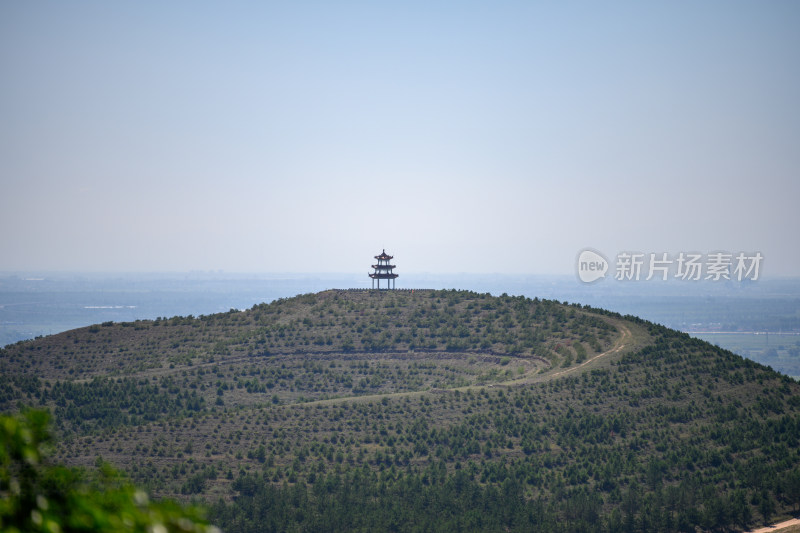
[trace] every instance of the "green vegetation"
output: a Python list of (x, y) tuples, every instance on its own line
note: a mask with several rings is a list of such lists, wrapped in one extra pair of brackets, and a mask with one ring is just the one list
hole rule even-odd
[(101, 458), (126, 471), (133, 481), (158, 496), (207, 502), (213, 521), (226, 531), (454, 531), (649, 531), (740, 530), (797, 511), (800, 497), (800, 387), (794, 380), (689, 336), (635, 318), (549, 301), (451, 291), (379, 292), (326, 291), (218, 315), (97, 326), (11, 346), (0, 354), (0, 406), (11, 412), (21, 403), (51, 409), (58, 434), (57, 458), (69, 465), (90, 467)]
[(99, 470), (91, 475), (80, 470), (47, 463), (46, 448), (51, 439), (47, 426), (48, 414), (42, 411), (28, 411), (22, 416), (0, 416), (0, 530), (9, 533), (27, 531), (49, 533), (72, 532), (141, 532), (146, 531), (211, 533), (219, 529), (207, 525), (196, 508), (183, 508), (172, 502), (152, 502), (145, 492), (136, 489), (107, 464), (100, 464)]
[(247, 311), (197, 317), (177, 317), (129, 323), (96, 325), (6, 347), (5, 366), (13, 372), (65, 380), (101, 376), (122, 376), (224, 362), (238, 363), (242, 358), (260, 358), (286, 355), (357, 354), (397, 353), (464, 352), (500, 355), (510, 354), (552, 358), (556, 346), (568, 347), (574, 342), (581, 342), (599, 353), (616, 333), (614, 328), (594, 315), (550, 301), (505, 296), (500, 298), (461, 291), (367, 292), (328, 291), (315, 295), (306, 295), (255, 306)]

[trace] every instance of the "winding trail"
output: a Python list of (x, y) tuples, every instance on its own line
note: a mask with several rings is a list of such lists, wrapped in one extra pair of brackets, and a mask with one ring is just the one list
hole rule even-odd
[(601, 353), (597, 354), (578, 365), (567, 368), (554, 373), (539, 374), (537, 369), (530, 371), (521, 377), (510, 380), (478, 385), (474, 384), (461, 387), (442, 389), (431, 389), (366, 395), (360, 396), (349, 396), (304, 402), (300, 404), (286, 404), (294, 406), (298, 405), (309, 406), (324, 404), (334, 404), (346, 402), (366, 402), (378, 400), (385, 398), (395, 398), (419, 396), (430, 394), (451, 392), (456, 391), (465, 392), (469, 390), (479, 390), (487, 388), (507, 387), (544, 382), (578, 370), (597, 360), (618, 352), (626, 348), (633, 338), (631, 331), (623, 322), (612, 319), (611, 320), (620, 333), (612, 348)]
[(616, 340), (613, 347), (588, 359), (582, 363), (556, 372), (539, 374), (537, 373), (529, 373), (520, 378), (504, 382), (500, 382), (489, 386), (511, 386), (532, 383), (539, 383), (553, 379), (576, 371), (595, 361), (620, 351), (626, 348), (633, 338), (631, 331), (624, 323), (612, 319), (612, 322), (620, 333), (620, 335)]
[(800, 519), (794, 518), (789, 520), (769, 526), (764, 527), (746, 532), (747, 533), (770, 533), (782, 530), (794, 526), (800, 526)]
[(592, 362), (598, 359), (620, 351), (626, 347), (625, 342), (631, 339), (632, 335), (628, 327), (622, 324), (616, 324), (622, 334), (617, 340), (614, 347), (591, 358), (578, 365), (563, 370), (549, 375), (550, 377), (554, 377), (575, 371)]

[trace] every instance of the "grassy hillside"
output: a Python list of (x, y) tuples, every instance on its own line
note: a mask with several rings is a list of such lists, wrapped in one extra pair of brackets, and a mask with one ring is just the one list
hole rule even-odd
[(274, 302), (242, 312), (99, 325), (10, 346), (0, 353), (0, 406), (7, 412), (22, 404), (50, 407), (61, 438), (57, 456), (68, 464), (92, 466), (100, 456), (127, 471), (135, 481), (157, 494), (208, 501), (218, 523), (230, 531), (311, 530), (387, 530), (692, 531), (694, 527), (739, 529), (791, 512), (800, 502), (800, 385), (772, 371), (688, 336), (629, 317), (548, 301), (456, 291), (328, 291)]

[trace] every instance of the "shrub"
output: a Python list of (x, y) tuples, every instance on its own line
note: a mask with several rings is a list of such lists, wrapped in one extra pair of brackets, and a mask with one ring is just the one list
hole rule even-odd
[(107, 532), (159, 531), (164, 532), (182, 531), (211, 533), (219, 531), (216, 527), (207, 525), (197, 508), (183, 508), (172, 501), (154, 502), (142, 491), (135, 488), (111, 467), (101, 461), (99, 470), (91, 475), (84, 471), (46, 463), (46, 452), (52, 438), (48, 428), (49, 416), (48, 412), (30, 410), (19, 416), (0, 415), (0, 530), (6, 532), (37, 531), (56, 533), (62, 531)]

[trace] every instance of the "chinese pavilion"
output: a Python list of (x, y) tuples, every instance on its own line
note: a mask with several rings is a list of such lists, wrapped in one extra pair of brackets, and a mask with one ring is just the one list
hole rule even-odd
[(394, 280), (399, 276), (391, 271), (396, 267), (388, 263), (394, 256), (387, 255), (384, 249), (381, 254), (375, 257), (378, 261), (377, 265), (372, 265), (374, 272), (369, 274), (369, 277), (372, 278), (372, 288), (375, 289), (375, 280), (378, 280), (378, 289), (380, 289), (380, 281), (383, 279), (387, 280), (387, 284), (386, 289), (394, 289)]

